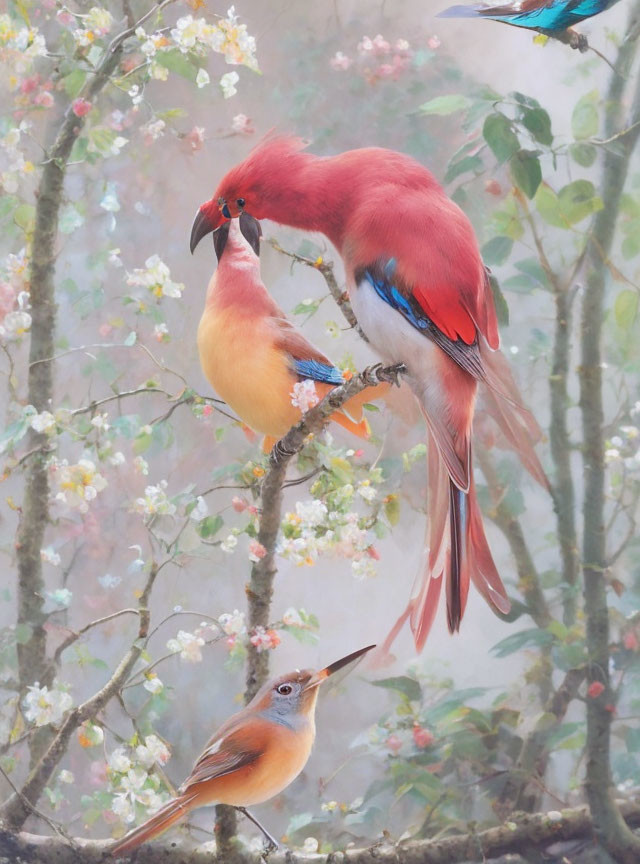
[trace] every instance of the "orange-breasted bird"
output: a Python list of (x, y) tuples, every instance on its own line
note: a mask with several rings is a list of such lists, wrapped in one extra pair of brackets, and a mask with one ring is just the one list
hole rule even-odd
[[(259, 257), (261, 230), (259, 222), (247, 213), (239, 218), (225, 223), (214, 235), (214, 245), (219, 264), (210, 281), (197, 336), (201, 366), (212, 387), (248, 427), (265, 436), (265, 452), (303, 417), (301, 409), (321, 400), (332, 388), (344, 383), (344, 374), (293, 326), (268, 292), (261, 278)], [(382, 384), (374, 388), (367, 388), (349, 400), (330, 418), (359, 437), (368, 437), (369, 429), (361, 406), (385, 393), (390, 385)], [(311, 383), (311, 402), (304, 390), (297, 397), (294, 388), (303, 381)]]
[(315, 736), (315, 710), (319, 685), (336, 672), (357, 660), (376, 646), (370, 645), (348, 655), (319, 671), (299, 670), (279, 676), (265, 684), (247, 706), (235, 714), (215, 732), (179, 790), (179, 795), (166, 804), (148, 820), (128, 833), (110, 849), (111, 856), (127, 853), (161, 833), (194, 809), (215, 804), (227, 804), (235, 807), (259, 827), (267, 839), (271, 849), (278, 846), (277, 842), (247, 810), (247, 806), (263, 803), (283, 791), (302, 771), (310, 755)]

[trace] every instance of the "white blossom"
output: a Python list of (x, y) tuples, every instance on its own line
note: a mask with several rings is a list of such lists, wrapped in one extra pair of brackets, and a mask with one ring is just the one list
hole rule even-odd
[(147, 691), (154, 695), (160, 692), (164, 689), (164, 684), (158, 676), (149, 676), (144, 680), (143, 686)]
[(161, 739), (154, 735), (145, 736), (144, 744), (136, 746), (135, 753), (137, 760), (144, 768), (149, 769), (155, 764), (164, 765), (170, 759), (170, 751)]
[(226, 539), (221, 542), (220, 547), (224, 552), (230, 554), (234, 551), (237, 546), (238, 542), (237, 536), (233, 534), (229, 534)]
[(56, 424), (55, 417), (50, 412), (45, 410), (32, 416), (30, 422), (31, 427), (38, 433), (53, 434), (56, 429)]
[(53, 566), (58, 566), (61, 561), (61, 556), (54, 550), (52, 546), (48, 546), (40, 550), (40, 556), (42, 561), (50, 564)]
[(30, 330), (32, 321), (31, 315), (27, 311), (18, 310), (7, 313), (0, 327), (0, 337), (8, 341), (16, 341), (23, 335)]
[(231, 613), (224, 613), (219, 616), (218, 621), (224, 633), (230, 636), (236, 636), (246, 632), (245, 619), (245, 614), (236, 609)]
[(235, 86), (239, 80), (239, 76), (237, 72), (233, 71), (222, 75), (220, 79), (219, 84), (222, 90), (223, 96), (226, 100), (237, 94), (237, 90)]
[(167, 481), (163, 480), (157, 485), (150, 485), (145, 488), (144, 496), (135, 500), (133, 507), (134, 511), (145, 515), (174, 515), (176, 512), (176, 505), (171, 502), (166, 493)]
[(198, 496), (196, 500), (196, 506), (191, 510), (190, 514), (190, 518), (197, 522), (201, 521), (208, 515), (209, 511), (208, 506), (205, 500), (202, 496)]
[(73, 701), (69, 693), (59, 688), (55, 683), (51, 691), (45, 684), (42, 688), (37, 681), (36, 684), (29, 686), (27, 694), (22, 702), (25, 709), (24, 715), (26, 720), (33, 723), (37, 726), (43, 726), (51, 723), (58, 724), (66, 712), (72, 707)]
[(108, 765), (111, 770), (117, 773), (127, 773), (131, 767), (131, 761), (123, 747), (120, 747), (113, 751), (107, 759)]
[(202, 88), (210, 83), (210, 77), (208, 73), (205, 69), (201, 68), (198, 71), (196, 78), (196, 84), (198, 88)]
[(183, 283), (177, 283), (171, 280), (169, 268), (156, 253), (145, 261), (145, 268), (136, 268), (132, 273), (127, 273), (127, 285), (146, 288), (158, 298), (165, 296), (176, 298), (180, 298), (185, 287)]
[(175, 638), (168, 640), (167, 644), (167, 648), (174, 653), (180, 653), (181, 659), (193, 663), (202, 661), (201, 647), (205, 644), (204, 639), (200, 636), (180, 630)]
[(306, 379), (300, 382), (296, 382), (293, 386), (291, 394), (291, 404), (299, 409), (304, 414), (313, 407), (320, 401), (314, 380)]

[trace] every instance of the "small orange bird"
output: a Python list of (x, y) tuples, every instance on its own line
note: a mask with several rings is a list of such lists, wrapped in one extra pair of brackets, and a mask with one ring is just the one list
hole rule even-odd
[[(302, 416), (302, 410), (318, 402), (332, 389), (346, 381), (344, 374), (288, 321), (284, 313), (269, 294), (261, 279), (259, 256), (261, 229), (259, 222), (244, 212), (239, 218), (226, 222), (214, 235), (214, 245), (219, 264), (208, 286), (205, 306), (199, 325), (197, 338), (201, 366), (212, 387), (249, 427), (265, 436), (264, 449), (266, 453)], [(388, 392), (389, 384), (383, 384), (373, 388), (367, 388), (350, 400), (330, 418), (359, 437), (368, 438), (369, 426), (363, 415), (363, 404)]]
[(139, 827), (133, 829), (109, 850), (114, 857), (127, 853), (161, 833), (194, 809), (215, 804), (227, 804), (235, 807), (261, 829), (269, 844), (269, 849), (277, 848), (277, 842), (247, 810), (247, 806), (265, 802), (285, 789), (303, 769), (310, 755), (315, 736), (315, 710), (319, 685), (334, 673), (357, 660), (375, 646), (371, 645), (350, 654), (319, 671), (299, 670), (281, 676), (265, 684), (246, 707), (234, 715), (215, 732), (180, 789), (180, 794)]

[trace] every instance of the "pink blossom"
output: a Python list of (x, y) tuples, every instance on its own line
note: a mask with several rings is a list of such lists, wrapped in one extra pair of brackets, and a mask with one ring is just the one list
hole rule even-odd
[(20, 85), (20, 92), (24, 94), (28, 94), (36, 90), (40, 83), (40, 76), (36, 74), (28, 77), (23, 80)]
[(441, 45), (441, 41), (437, 35), (433, 35), (428, 39), (427, 43), (428, 47), (432, 50), (437, 50)]
[(246, 115), (241, 113), (236, 115), (233, 117), (231, 127), (233, 132), (237, 134), (250, 135), (254, 134), (255, 130), (251, 118)]
[(337, 71), (347, 71), (351, 66), (353, 61), (346, 55), (343, 52), (339, 51), (330, 59), (330, 64), (331, 68)]
[(432, 733), (427, 729), (422, 727), (416, 722), (413, 727), (413, 739), (415, 744), (420, 750), (428, 747), (433, 743), (435, 739)]
[(244, 512), (248, 508), (248, 504), (245, 499), (238, 496), (233, 496), (232, 501), (232, 506), (235, 512), (240, 513)]
[(99, 760), (90, 762), (89, 771), (89, 779), (90, 785), (103, 788), (107, 781), (107, 763), (104, 761)]
[(632, 631), (625, 634), (623, 641), (624, 647), (628, 650), (633, 651), (637, 651), (639, 646), (638, 638), (635, 633)]
[(204, 417), (208, 417), (212, 414), (214, 410), (212, 405), (210, 404), (205, 404), (202, 410), (202, 414)]
[(364, 454), (364, 450), (361, 448), (354, 452), (354, 457), (357, 458), (361, 458)]
[(74, 114), (78, 117), (83, 117), (87, 115), (90, 111), (92, 107), (92, 103), (89, 101), (82, 98), (78, 98), (73, 101), (72, 106), (72, 110)]
[(106, 323), (102, 323), (99, 328), (99, 334), (103, 337), (107, 337), (111, 333), (113, 329), (112, 325)]
[(194, 126), (189, 133), (185, 135), (183, 140), (187, 145), (191, 153), (195, 153), (202, 149), (204, 142), (205, 129), (202, 127)]
[(597, 698), (604, 692), (605, 688), (603, 684), (598, 681), (593, 681), (589, 686), (587, 690), (587, 695), (591, 698)]
[(380, 33), (372, 41), (373, 51), (375, 55), (387, 55), (390, 51), (390, 44), (384, 38)]
[(372, 545), (367, 547), (366, 551), (369, 557), (375, 560), (380, 561), (380, 555), (376, 548)]
[(0, 280), (0, 323), (8, 313), (13, 310), (16, 297), (16, 291), (10, 283)]
[(254, 516), (258, 514), (258, 508), (254, 505), (249, 505), (247, 509), (248, 513)]
[(271, 629), (267, 630), (259, 625), (254, 631), (250, 638), (250, 642), (257, 649), (258, 653), (268, 650), (274, 650), (280, 643), (280, 638), (276, 631)]
[(265, 557), (267, 551), (265, 547), (255, 539), (251, 539), (249, 543), (249, 554), (251, 560), (256, 561)]
[(40, 106), (38, 107), (48, 108), (52, 107), (54, 103), (54, 99), (51, 93), (45, 90), (41, 90), (35, 97), (33, 101), (35, 105)]
[(394, 66), (390, 64), (383, 64), (378, 67), (377, 71), (380, 78), (391, 78), (396, 76), (396, 70)]
[(358, 53), (362, 55), (366, 55), (373, 52), (373, 42), (368, 36), (364, 36), (358, 44), (357, 49)]
[(385, 742), (385, 746), (395, 755), (399, 752), (403, 745), (402, 741), (396, 734), (391, 734)]
[(72, 14), (65, 10), (61, 10), (57, 12), (57, 19), (61, 25), (66, 26), (70, 26), (75, 24), (75, 20)]

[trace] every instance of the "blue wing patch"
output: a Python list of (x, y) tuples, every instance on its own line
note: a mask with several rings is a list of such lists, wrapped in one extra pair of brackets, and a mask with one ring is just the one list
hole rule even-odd
[(400, 314), (415, 328), (436, 344), (460, 366), (478, 380), (485, 380), (485, 374), (479, 354), (477, 341), (469, 345), (460, 340), (451, 340), (435, 325), (416, 301), (404, 296), (397, 286), (390, 283), (396, 268), (396, 261), (392, 258), (383, 267), (379, 264), (356, 272), (356, 283), (360, 286), (364, 280), (369, 283), (381, 299)]
[(337, 368), (329, 364), (325, 364), (312, 359), (306, 360), (294, 359), (294, 364), (297, 374), (303, 378), (310, 379), (321, 382), (340, 385), (344, 383), (344, 378), (342, 372)]

